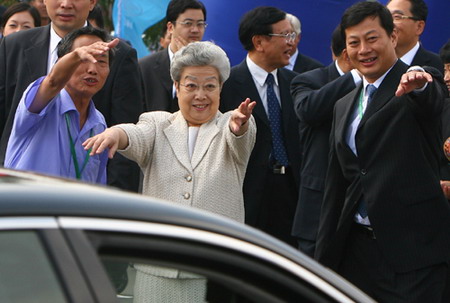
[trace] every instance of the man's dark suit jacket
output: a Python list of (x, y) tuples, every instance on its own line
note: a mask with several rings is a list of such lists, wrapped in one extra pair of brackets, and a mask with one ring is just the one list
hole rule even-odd
[(443, 76), (444, 74), (444, 66), (439, 56), (439, 55), (436, 54), (427, 50), (421, 46), (420, 46), (418, 50), (411, 63), (411, 66), (430, 66), (435, 68), (440, 71)]
[[(272, 149), (272, 136), (268, 118), (251, 74), (245, 60), (238, 65), (232, 68), (229, 79), (225, 82), (222, 90), (220, 110), (224, 112), (237, 108), (239, 104), (247, 98), (258, 103), (252, 112), (257, 125), (257, 131), (256, 142), (249, 161), (243, 187), (246, 218), (246, 223), (257, 227), (261, 207), (262, 195), (266, 177), (269, 173), (269, 160)], [(287, 152), (288, 156), (295, 180), (295, 184), (299, 184), (299, 171), (301, 158), (298, 128), (298, 123), (293, 108), (292, 99), (290, 93), (290, 83), (296, 73), (286, 69), (280, 68), (277, 74), (281, 98), (282, 124)], [(283, 195), (283, 191), (278, 194)]]
[(294, 71), (298, 73), (302, 73), (308, 71), (313, 70), (317, 68), (324, 67), (322, 63), (317, 60), (310, 57), (299, 52), (294, 65), (293, 70)]
[(337, 101), (356, 87), (351, 73), (340, 76), (334, 61), (329, 66), (313, 70), (296, 76), (291, 83), (291, 93), (293, 97), (295, 111), (299, 119), (302, 156), (301, 181), (297, 206), (292, 233), (295, 237), (312, 241), (316, 240), (325, 183), (325, 178), (328, 165), (329, 142), (334, 106)]
[[(50, 25), (19, 32), (4, 38), (0, 46), (0, 124), (1, 137), (0, 150), (0, 158), (3, 165), (7, 145), (14, 119), (16, 109), (23, 93), (29, 85), (38, 78), (47, 74), (47, 66), (50, 37)], [(126, 122), (137, 122), (139, 116), (143, 111), (139, 72), (137, 62), (136, 51), (121, 40), (119, 44), (115, 49), (115, 57), (110, 69), (110, 73), (104, 87), (93, 98), (96, 107), (104, 116), (108, 126)], [(120, 155), (116, 154), (113, 160), (108, 162), (108, 184), (127, 190), (137, 191), (139, 186), (139, 169), (137, 165)]]
[[(450, 137), (450, 98), (446, 98), (444, 103), (444, 107), (442, 113), (442, 145), (441, 143), (442, 147), (446, 139)], [(450, 161), (446, 158), (444, 153), (442, 153), (442, 160), (441, 179), (444, 180), (450, 180)]]
[(173, 82), (170, 75), (170, 60), (168, 50), (164, 49), (139, 60), (139, 65), (144, 89), (145, 103), (145, 107), (146, 111), (152, 111), (159, 110), (171, 112), (176, 112), (179, 108), (177, 100), (173, 98)]
[(395, 272), (407, 272), (448, 261), (450, 251), (450, 207), (442, 192), (439, 182), (440, 157), (442, 150), (440, 131), (440, 117), (444, 100), (445, 87), (442, 81), (434, 78), (423, 93), (416, 95), (412, 93), (399, 97), (394, 96), (402, 74), (408, 69), (404, 63), (398, 60), (379, 87), (360, 122), (355, 139), (358, 155), (357, 158), (345, 141), (351, 117), (362, 88), (362, 84), (335, 104), (332, 133), (330, 137), (330, 155), (316, 251), (316, 256), (320, 262), (332, 268), (337, 269), (360, 198), (364, 195), (370, 221), (380, 250)]

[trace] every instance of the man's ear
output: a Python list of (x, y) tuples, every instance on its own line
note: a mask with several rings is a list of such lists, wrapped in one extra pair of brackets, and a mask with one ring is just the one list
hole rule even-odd
[(255, 50), (259, 52), (262, 52), (264, 49), (263, 43), (265, 38), (264, 39), (263, 35), (256, 35), (252, 37), (252, 42)]
[(166, 25), (167, 27), (167, 32), (169, 32), (172, 37), (172, 34), (174, 30), (174, 25), (173, 23), (169, 21), (169, 23), (168, 21)]
[(415, 22), (417, 22), (416, 33), (416, 35), (419, 36), (423, 33), (425, 26), (425, 21), (421, 20)]
[(97, 0), (90, 0), (90, 7), (89, 11), (92, 11), (97, 3)]

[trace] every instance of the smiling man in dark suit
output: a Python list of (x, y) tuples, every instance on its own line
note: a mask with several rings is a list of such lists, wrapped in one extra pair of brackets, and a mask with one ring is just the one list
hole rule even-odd
[(205, 32), (206, 26), (206, 9), (202, 2), (195, 0), (173, 0), (169, 2), (166, 13), (167, 30), (171, 37), (171, 42), (167, 48), (145, 57), (139, 60), (139, 65), (143, 84), (145, 99), (145, 111), (152, 111), (159, 110), (173, 112), (179, 110), (178, 101), (175, 95), (175, 89), (170, 74), (170, 63), (174, 54), (183, 46), (191, 42), (201, 41)]
[(239, 28), (239, 39), (244, 47), (248, 52), (246, 59), (232, 68), (230, 77), (224, 84), (221, 95), (221, 105), (220, 110), (224, 112), (236, 108), (242, 98), (249, 98), (258, 102), (253, 112), (257, 126), (257, 134), (255, 146), (250, 158), (244, 182), (244, 198), (246, 223), (269, 233), (291, 245), (296, 246), (296, 240), (290, 235), (298, 194), (300, 159), (301, 158), (298, 125), (289, 91), (291, 79), (297, 74), (282, 67), (289, 63), (290, 53), (295, 35), (289, 22), (286, 18), (286, 13), (274, 7), (258, 7), (246, 13), (241, 20)]
[[(49, 25), (17, 33), (4, 38), (0, 45), (0, 131), (1, 135), (0, 158), (2, 165), (17, 106), (22, 95), (28, 85), (38, 78), (49, 73), (57, 58), (56, 49), (59, 41), (71, 31), (87, 25), (87, 19), (89, 12), (96, 4), (97, 0), (69, 0), (65, 1), (53, 0), (45, 0), (47, 11), (52, 21)], [(108, 126), (126, 122), (136, 122), (142, 110), (142, 97), (136, 51), (125, 43), (121, 41), (116, 48), (115, 59), (111, 67), (110, 73), (104, 86), (93, 98), (96, 107), (104, 116)], [(127, 190), (137, 191), (139, 184), (139, 169), (135, 164), (119, 155), (109, 162), (107, 169), (108, 174), (107, 179), (108, 184)]]
[(357, 71), (353, 70), (345, 49), (345, 40), (342, 38), (339, 25), (333, 32), (331, 45), (334, 61), (329, 66), (313, 70), (296, 76), (291, 83), (291, 92), (294, 102), (295, 111), (299, 119), (301, 138), (302, 154), (301, 180), (298, 203), (294, 219), (292, 234), (298, 241), (299, 249), (310, 256), (314, 256), (315, 245), (325, 184), (325, 178), (328, 165), (329, 141), (334, 106), (337, 101), (351, 91), (361, 82), (361, 78)]
[(428, 13), (428, 9), (424, 0), (390, 0), (387, 5), (387, 6), (393, 17), (395, 28), (397, 32), (398, 40), (396, 48), (396, 54), (402, 61), (408, 65), (431, 66), (443, 73), (443, 64), (438, 55), (425, 49), (420, 43), (420, 37), (425, 29), (426, 21)]
[(446, 90), (439, 72), (432, 68), (427, 72), (419, 66), (409, 67), (397, 58), (395, 51), (397, 39), (391, 14), (384, 6), (377, 2), (366, 1), (357, 3), (347, 9), (341, 20), (341, 32), (346, 41), (346, 47), (350, 60), (363, 76), (363, 83), (336, 103), (330, 140), (330, 154), (316, 250), (316, 256), (320, 262), (332, 268), (380, 302), (440, 302), (448, 269), (447, 263), (450, 252), (450, 207), (440, 187), (440, 158), (442, 153), (440, 116), (443, 107)]

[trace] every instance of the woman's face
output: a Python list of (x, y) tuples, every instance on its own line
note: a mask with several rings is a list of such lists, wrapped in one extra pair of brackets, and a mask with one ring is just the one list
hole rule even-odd
[(216, 114), (218, 110), (220, 102), (220, 93), (221, 87), (218, 70), (211, 66), (192, 66), (190, 67), (185, 67), (182, 72), (180, 81), (175, 83), (180, 110), (187, 122), (189, 126), (198, 126), (211, 120)]
[(8, 20), (5, 25), (5, 27), (3, 30), (3, 36), (7, 36), (15, 32), (30, 29), (35, 27), (34, 19), (28, 11), (23, 11), (15, 14), (11, 16)]

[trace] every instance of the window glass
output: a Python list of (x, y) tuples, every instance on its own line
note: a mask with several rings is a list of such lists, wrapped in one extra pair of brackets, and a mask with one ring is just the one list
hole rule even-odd
[[(109, 276), (113, 284), (116, 288), (118, 300), (122, 303), (126, 302), (128, 303), (135, 302), (139, 303), (150, 302), (169, 302), (173, 303), (180, 302), (235, 302), (239, 296), (223, 285), (208, 281), (207, 277), (190, 272), (172, 268), (140, 263), (131, 263), (124, 261), (118, 261), (103, 257), (102, 261)], [(245, 302), (253, 302), (251, 301), (245, 300)]]
[(51, 263), (36, 233), (31, 231), (8, 231), (4, 232), (0, 232), (0, 241), (1, 245), (0, 254), (0, 302), (5, 303), (54, 302), (67, 302)]

